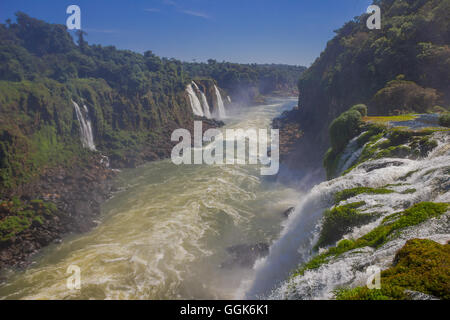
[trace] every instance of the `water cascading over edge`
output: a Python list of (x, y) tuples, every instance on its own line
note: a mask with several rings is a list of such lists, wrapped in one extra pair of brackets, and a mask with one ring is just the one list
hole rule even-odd
[(203, 111), (204, 116), (209, 119), (211, 119), (212, 118), (210, 110), (210, 107), (207, 100), (206, 96), (203, 91), (200, 90), (197, 84), (193, 81), (192, 83), (194, 87), (196, 92), (200, 94), (201, 99), (201, 103)]
[(72, 101), (73, 104), (76, 112), (77, 118), (79, 122), (80, 126), (81, 139), (83, 146), (84, 147), (92, 151), (96, 151), (96, 149), (93, 136), (92, 126), (88, 116), (88, 110), (86, 106), (84, 104), (83, 108), (84, 107), (85, 114), (84, 116), (79, 106), (75, 101)]
[(194, 115), (200, 116), (204, 116), (204, 115), (200, 101), (194, 91), (192, 84), (189, 84), (186, 89)]
[(214, 116), (216, 116), (220, 119), (222, 119), (226, 117), (226, 114), (224, 105), (222, 97), (219, 90), (215, 84), (214, 87), (217, 99), (217, 114)]

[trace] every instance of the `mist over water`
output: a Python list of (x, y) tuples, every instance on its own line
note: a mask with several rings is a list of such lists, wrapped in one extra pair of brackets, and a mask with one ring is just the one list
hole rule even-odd
[[(117, 179), (117, 186), (123, 190), (103, 205), (99, 226), (87, 234), (72, 236), (43, 250), (35, 259), (35, 263), (25, 271), (9, 271), (1, 277), (7, 281), (0, 285), (0, 297), (6, 299), (18, 298), (29, 299), (200, 299), (236, 298), (239, 293), (238, 289), (253, 278), (253, 269), (238, 268), (226, 269), (220, 268), (220, 264), (229, 258), (226, 247), (243, 244), (270, 243), (277, 239), (282, 229), (284, 211), (298, 202), (300, 194), (294, 190), (261, 176), (259, 165), (208, 166), (204, 165), (183, 165), (177, 166), (167, 160), (149, 163), (136, 169), (124, 170)], [(275, 99), (268, 104), (227, 112), (226, 128), (248, 128), (261, 129), (269, 127), (272, 119), (283, 111), (291, 108), (298, 102), (294, 99)], [(66, 270), (71, 264), (81, 267), (81, 290), (69, 291), (66, 286), (67, 277)]]

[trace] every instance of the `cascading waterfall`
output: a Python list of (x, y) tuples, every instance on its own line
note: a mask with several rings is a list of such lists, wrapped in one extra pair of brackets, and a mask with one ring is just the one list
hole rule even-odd
[(220, 119), (224, 119), (226, 116), (225, 109), (222, 97), (219, 90), (215, 84), (214, 87), (217, 99), (217, 107), (218, 107), (216, 116)]
[[(188, 94), (192, 109), (194, 114), (198, 116), (204, 116), (203, 109), (202, 111), (202, 106), (199, 99), (194, 91), (192, 84), (189, 84), (186, 89), (187, 94)], [(195, 84), (194, 82), (191, 83)]]
[[(438, 145), (427, 157), (418, 160), (385, 158), (364, 162), (347, 174), (330, 181), (324, 182), (314, 187), (308, 195), (297, 205), (279, 239), (271, 246), (269, 255), (255, 264), (255, 277), (246, 294), (246, 298), (294, 299), (328, 299), (333, 297), (332, 291), (339, 286), (364, 285), (367, 280), (366, 270), (369, 265), (378, 265), (382, 270), (389, 267), (397, 250), (401, 248), (407, 240), (414, 237), (431, 239), (443, 243), (450, 240), (450, 224), (447, 217), (432, 219), (421, 224), (403, 231), (399, 237), (388, 242), (379, 249), (364, 248), (350, 254), (339, 257), (317, 269), (307, 270), (303, 276), (289, 277), (292, 271), (311, 257), (311, 249), (318, 239), (323, 211), (333, 205), (333, 197), (336, 192), (346, 189), (362, 186), (376, 188), (388, 186), (394, 193), (384, 194), (360, 194), (339, 204), (363, 201), (367, 203), (359, 210), (366, 212), (383, 213), (376, 221), (354, 229), (343, 238), (358, 238), (378, 226), (384, 217), (407, 208), (416, 203), (424, 201), (450, 202), (450, 183), (448, 167), (450, 160), (450, 136), (446, 133), (435, 133), (433, 138), (438, 141)], [(414, 190), (412, 194), (406, 190)]]
[(85, 104), (83, 106), (85, 114), (84, 116), (79, 106), (76, 102), (72, 100), (72, 102), (74, 106), (76, 112), (77, 118), (80, 124), (81, 134), (81, 140), (84, 147), (87, 148), (92, 151), (96, 151), (96, 148), (94, 142), (92, 127), (91, 122), (89, 119), (88, 114), (88, 110)]
[(206, 96), (203, 91), (200, 90), (198, 86), (195, 82), (192, 82), (193, 85), (197, 93), (198, 92), (200, 95), (201, 99), (201, 103), (203, 110), (204, 116), (209, 119), (211, 119), (212, 118), (210, 110), (210, 107), (207, 100)]

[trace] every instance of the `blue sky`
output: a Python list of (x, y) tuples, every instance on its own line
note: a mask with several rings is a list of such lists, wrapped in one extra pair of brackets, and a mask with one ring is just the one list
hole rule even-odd
[(3, 24), (7, 18), (14, 18), (14, 12), (22, 11), (34, 17), (53, 23), (65, 24), (67, 18), (66, 9), (71, 4), (80, 5), (82, 17), (82, 29), (88, 33), (87, 39), (91, 44), (114, 45), (118, 48), (141, 52), (152, 50), (156, 55), (188, 61), (205, 61), (210, 58), (241, 63), (283, 63), (309, 66), (326, 46), (326, 42), (333, 37), (333, 31), (339, 28), (343, 23), (364, 12), (372, 1), (368, 0), (120, 0), (38, 0), (0, 0), (0, 20)]

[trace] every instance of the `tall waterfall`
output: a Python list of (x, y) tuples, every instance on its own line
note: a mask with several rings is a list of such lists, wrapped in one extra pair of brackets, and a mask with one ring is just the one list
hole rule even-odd
[[(255, 264), (255, 277), (246, 294), (246, 298), (295, 299), (330, 299), (336, 286), (360, 285), (367, 280), (365, 273), (366, 268), (371, 265), (376, 265), (383, 270), (390, 266), (397, 250), (403, 246), (407, 240), (414, 237), (425, 238), (444, 243), (450, 239), (448, 232), (449, 222), (447, 218), (429, 220), (420, 225), (403, 231), (399, 237), (391, 240), (380, 248), (355, 251), (350, 255), (343, 255), (317, 269), (308, 270), (303, 276), (289, 277), (290, 273), (301, 263), (308, 261), (311, 256), (311, 250), (319, 235), (322, 213), (333, 205), (333, 198), (335, 193), (342, 190), (362, 186), (377, 188), (389, 185), (393, 192), (388, 194), (361, 194), (349, 199), (345, 203), (363, 201), (367, 204), (360, 208), (364, 212), (377, 212), (382, 214), (375, 222), (354, 228), (344, 238), (358, 238), (375, 228), (383, 218), (421, 201), (450, 202), (450, 196), (448, 163), (450, 163), (450, 136), (445, 133), (437, 133), (433, 135), (439, 145), (426, 158), (415, 160), (385, 158), (364, 162), (347, 174), (315, 186), (298, 204), (294, 213), (290, 215), (285, 228), (277, 241), (273, 243), (268, 256)], [(414, 191), (412, 195), (407, 190)]]
[[(194, 91), (192, 84), (189, 84), (186, 89), (186, 91), (188, 94), (193, 112), (195, 115), (200, 116), (204, 116), (204, 115), (200, 101)], [(193, 84), (195, 84), (194, 81)]]
[(218, 108), (217, 113), (218, 118), (221, 119), (225, 118), (226, 116), (223, 100), (219, 90), (215, 84), (214, 86), (217, 99), (217, 104)]
[(78, 120), (80, 124), (81, 134), (81, 140), (84, 147), (87, 148), (92, 151), (95, 151), (96, 149), (93, 136), (91, 121), (89, 120), (87, 107), (83, 104), (85, 115), (84, 115), (79, 106), (76, 102), (72, 100), (73, 105), (74, 105), (77, 117)]
[(200, 93), (201, 99), (201, 103), (203, 110), (203, 115), (209, 119), (211, 119), (212, 118), (210, 110), (210, 107), (207, 100), (206, 96), (203, 91), (201, 91), (195, 82), (192, 82), (193, 85), (196, 91), (196, 92)]

